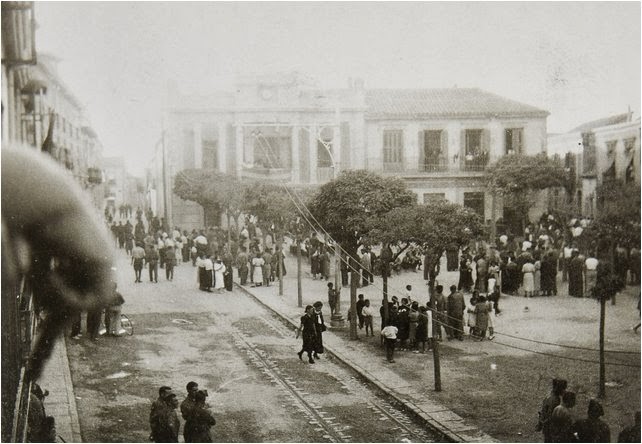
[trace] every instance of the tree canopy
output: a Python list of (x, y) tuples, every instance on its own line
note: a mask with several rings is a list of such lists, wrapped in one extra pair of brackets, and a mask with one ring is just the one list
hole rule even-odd
[(297, 189), (290, 187), (286, 190), (282, 184), (269, 182), (258, 182), (258, 181), (245, 188), (243, 212), (257, 216), (259, 226), (263, 229), (270, 229), (273, 225), (275, 230), (280, 231), (286, 230), (289, 226), (292, 220), (295, 220), (300, 215), (298, 207), (303, 209), (303, 206), (310, 195), (310, 191), (306, 189)]
[(181, 171), (175, 176), (173, 192), (182, 199), (192, 201), (197, 203), (203, 207), (206, 213), (213, 213), (220, 217), (221, 212), (225, 212), (230, 216), (236, 218), (240, 212), (242, 207), (243, 191), (243, 183), (235, 176), (217, 171), (212, 169), (187, 169)]
[(503, 156), (494, 164), (487, 168), (485, 174), (485, 181), (488, 189), (502, 197), (504, 202), (504, 206), (512, 209), (514, 214), (517, 215), (518, 222), (522, 225), (534, 198), (534, 192), (552, 187), (568, 186), (568, 175), (561, 162), (558, 158), (549, 158), (544, 152), (533, 156), (514, 154)]
[(342, 172), (338, 178), (323, 185), (312, 198), (309, 206), (310, 210), (318, 222), (332, 237), (338, 243), (351, 254), (354, 254), (376, 220), (395, 208), (410, 207), (416, 202), (416, 195), (407, 189), (405, 184), (401, 179), (381, 176), (364, 170), (353, 170)]
[(599, 246), (609, 243), (627, 248), (635, 247), (640, 248), (640, 205), (641, 201), (639, 185), (632, 183), (626, 184), (621, 181), (613, 180), (604, 183), (597, 187), (596, 194), (597, 217), (589, 226), (583, 234), (592, 242)]
[(372, 241), (397, 246), (400, 252), (407, 248), (411, 243), (415, 243), (432, 256), (439, 257), (449, 245), (463, 246), (474, 237), (483, 233), (484, 229), (482, 218), (475, 212), (458, 204), (451, 203), (444, 199), (438, 199), (425, 204), (393, 209), (378, 219), (367, 237)]
[(552, 187), (564, 186), (567, 180), (566, 173), (563, 166), (558, 159), (549, 158), (544, 152), (533, 156), (529, 156), (521, 154), (512, 154), (503, 156), (486, 170), (485, 178), (488, 187), (503, 196), (508, 196), (536, 190), (540, 190)]

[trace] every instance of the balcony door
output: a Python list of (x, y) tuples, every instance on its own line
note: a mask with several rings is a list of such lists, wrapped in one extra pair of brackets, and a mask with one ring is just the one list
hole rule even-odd
[(442, 171), (446, 169), (445, 148), (446, 143), (445, 140), (446, 133), (442, 130), (427, 130), (423, 132), (423, 152), (420, 153), (420, 170), (428, 172), (433, 171)]

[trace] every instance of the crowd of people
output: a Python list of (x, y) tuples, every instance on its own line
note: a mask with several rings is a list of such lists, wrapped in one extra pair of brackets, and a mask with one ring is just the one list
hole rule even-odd
[[(199, 389), (198, 383), (191, 381), (186, 384), (187, 395), (180, 405), (180, 411), (184, 421), (183, 432), (184, 442), (193, 442), (197, 443), (212, 442), (211, 428), (215, 425), (216, 421), (207, 402), (208, 391)], [(179, 442), (180, 426), (180, 421), (176, 410), (179, 406), (177, 396), (169, 386), (160, 386), (158, 393), (158, 397), (151, 405), (149, 420), (151, 430), (150, 441), (155, 442)]]

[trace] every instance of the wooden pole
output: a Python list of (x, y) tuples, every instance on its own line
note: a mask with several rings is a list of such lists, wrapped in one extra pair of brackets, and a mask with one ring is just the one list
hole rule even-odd
[(605, 309), (606, 301), (603, 295), (599, 295), (600, 299), (600, 313), (599, 336), (599, 394), (599, 398), (604, 399), (605, 397), (605, 366), (604, 343), (605, 319)]
[(356, 301), (357, 297), (357, 285), (358, 275), (356, 271), (355, 272), (356, 267), (353, 260), (353, 265), (351, 273), (350, 292), (350, 338), (354, 340), (358, 339), (357, 330)]
[[(441, 324), (438, 323), (443, 321), (436, 312), (436, 308), (434, 294), (435, 294), (434, 287), (435, 279), (434, 268), (434, 264), (431, 259), (430, 263), (431, 269), (428, 270), (429, 278), (428, 286), (430, 302), (430, 308), (434, 320), (435, 318), (438, 322), (433, 322), (433, 326), (434, 328), (435, 324), (437, 329), (441, 329)], [(436, 330), (433, 328), (433, 350), (434, 372), (434, 385), (436, 393), (442, 390), (441, 384), (440, 365), (439, 346), (439, 342), (436, 337)]]
[(281, 242), (277, 252), (278, 256), (277, 260), (278, 264), (278, 268), (279, 290), (279, 296), (283, 296), (284, 293), (283, 272), (284, 263), (283, 258), (283, 244), (281, 240)]
[(297, 297), (298, 307), (302, 307), (302, 268), (301, 247), (301, 243), (299, 239), (296, 239), (297, 251)]

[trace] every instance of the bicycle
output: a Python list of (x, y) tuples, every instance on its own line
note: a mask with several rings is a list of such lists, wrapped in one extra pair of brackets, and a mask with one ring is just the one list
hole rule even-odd
[(133, 324), (126, 314), (121, 313), (120, 317), (121, 319), (121, 328), (124, 329), (128, 336), (132, 336), (134, 332)]

